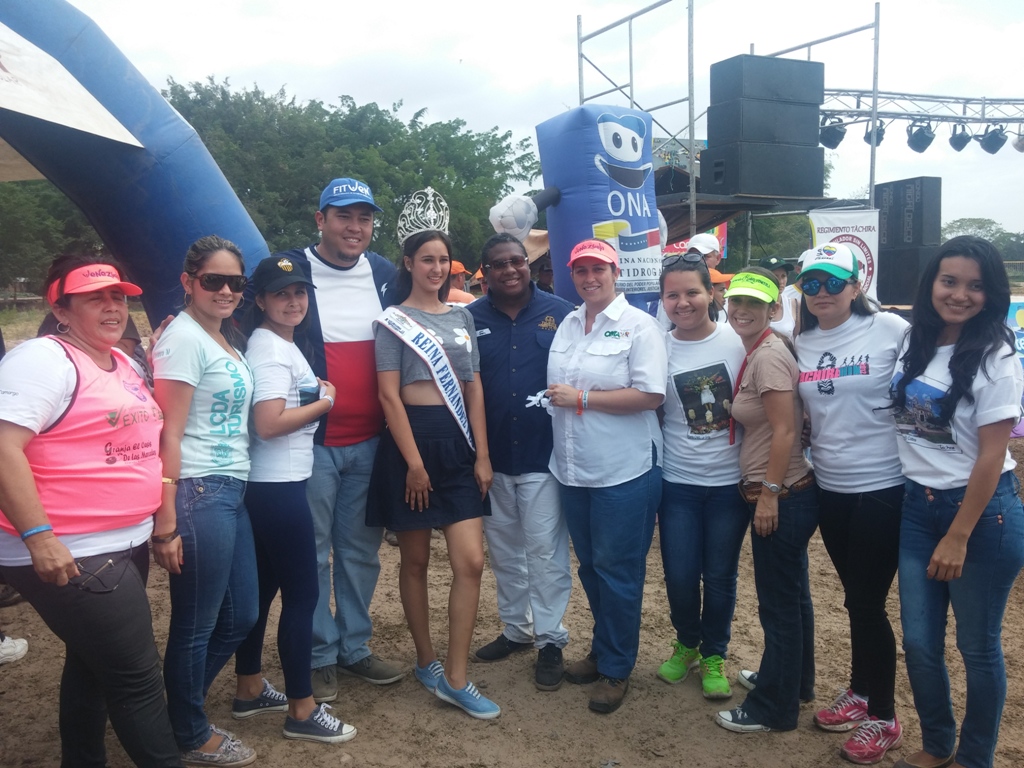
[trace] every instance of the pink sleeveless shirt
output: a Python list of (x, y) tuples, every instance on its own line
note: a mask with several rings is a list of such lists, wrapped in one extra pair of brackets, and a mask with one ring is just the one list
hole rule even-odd
[[(28, 442), (25, 453), (32, 471), (43, 507), (56, 535), (95, 533), (136, 525), (155, 512), (161, 502), (162, 491), (159, 443), (163, 414), (143, 380), (118, 351), (111, 354), (116, 364), (113, 371), (103, 371), (81, 350), (58, 340), (77, 372), (77, 384), (67, 409), (57, 421)], [(0, 513), (0, 529), (18, 535), (5, 516)]]

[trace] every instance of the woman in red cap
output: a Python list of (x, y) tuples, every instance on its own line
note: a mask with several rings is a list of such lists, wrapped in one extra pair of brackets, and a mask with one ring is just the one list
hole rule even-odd
[(169, 721), (146, 587), (150, 560), (147, 542), (154, 529), (154, 511), (161, 505), (161, 463), (157, 452), (163, 416), (138, 368), (116, 347), (129, 320), (126, 296), (138, 296), (142, 290), (125, 280), (118, 265), (94, 256), (71, 256), (53, 262), (46, 281), (46, 295), (58, 322), (58, 334), (25, 341), (0, 362), (0, 465), (0, 573), (27, 599), (66, 647), (59, 710), (63, 765), (106, 765), (104, 739), (107, 717), (131, 760), (138, 766), (177, 766), (181, 764)]
[(646, 561), (662, 491), (661, 463), (662, 437), (655, 410), (664, 402), (667, 379), (667, 358), (663, 330), (651, 316), (627, 303), (625, 296), (616, 293), (615, 281), (619, 274), (618, 254), (610, 244), (597, 240), (584, 240), (573, 249), (569, 262), (571, 278), (584, 304), (563, 319), (552, 342), (548, 365), (548, 395), (553, 411), (554, 450), (549, 467), (560, 484), (563, 511), (580, 565), (578, 572), (594, 617), (593, 639), (589, 656), (566, 667), (565, 678), (575, 684), (597, 683), (590, 695), (589, 709), (603, 713), (615, 711), (622, 703), (637, 656)]

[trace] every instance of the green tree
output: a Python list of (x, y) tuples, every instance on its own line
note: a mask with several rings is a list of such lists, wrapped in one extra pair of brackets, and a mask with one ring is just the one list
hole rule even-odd
[(994, 242), (999, 236), (1005, 234), (1001, 225), (991, 219), (985, 218), (960, 218), (946, 223), (941, 230), (943, 240), (962, 235), (971, 235), (983, 238)]
[(6, 290), (15, 278), (27, 278), (26, 288), (32, 292), (39, 292), (50, 264), (55, 256), (65, 253), (98, 251), (102, 249), (102, 243), (79, 209), (47, 180), (0, 183), (0, 290)]
[(321, 190), (333, 177), (350, 176), (368, 182), (381, 209), (372, 248), (394, 260), (400, 252), (394, 227), (402, 207), (414, 191), (430, 185), (443, 195), (451, 208), (450, 230), (456, 257), (470, 265), (477, 264), (482, 243), (492, 234), (486, 218), (490, 207), (512, 189), (512, 182), (532, 182), (539, 171), (529, 139), (514, 143), (511, 133), (494, 128), (484, 132), (469, 131), (462, 120), (427, 123), (427, 109), (419, 109), (407, 123), (398, 118), (401, 102), (386, 110), (373, 103), (360, 106), (346, 95), (333, 107), (318, 101), (299, 103), (282, 90), (272, 94), (258, 88), (233, 90), (227, 80), (218, 83), (213, 78), (184, 85), (170, 79), (164, 95), (200, 135), (273, 251), (304, 245), (317, 238), (313, 214)]

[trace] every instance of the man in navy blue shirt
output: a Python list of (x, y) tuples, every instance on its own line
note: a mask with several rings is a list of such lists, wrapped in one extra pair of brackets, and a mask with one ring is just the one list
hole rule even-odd
[(497, 234), (485, 243), (481, 263), (488, 287), (487, 295), (468, 306), (476, 324), (491, 462), (495, 476), (490, 492), (492, 516), (484, 518), (484, 528), (497, 587), (499, 614), (506, 627), (500, 636), (474, 653), (475, 661), (497, 661), (532, 646), (539, 649), (534, 681), (538, 690), (553, 691), (561, 685), (563, 669), (562, 651), (569, 639), (562, 622), (572, 588), (568, 535), (559, 500), (558, 484), (547, 469), (552, 450), (551, 418), (543, 408), (526, 407), (527, 398), (547, 388), (547, 354), (559, 323), (574, 307), (560, 297), (540, 291), (530, 279), (530, 270), (524, 245), (510, 234)]

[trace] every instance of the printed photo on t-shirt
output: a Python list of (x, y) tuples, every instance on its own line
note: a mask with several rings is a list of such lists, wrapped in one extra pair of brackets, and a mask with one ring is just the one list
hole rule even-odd
[[(921, 379), (913, 379), (906, 388), (906, 404), (903, 410), (894, 414), (898, 432), (908, 443), (924, 448), (938, 450), (947, 453), (962, 453), (961, 449), (954, 443), (950, 426), (941, 424), (939, 420), (940, 412), (940, 400), (947, 394), (946, 390), (932, 385)], [(893, 387), (903, 377), (902, 373), (897, 373), (892, 382)]]
[(727, 368), (724, 362), (718, 362), (703, 368), (673, 374), (671, 378), (689, 429), (688, 438), (700, 440), (707, 439), (721, 431), (728, 431), (732, 404), (733, 384)]

